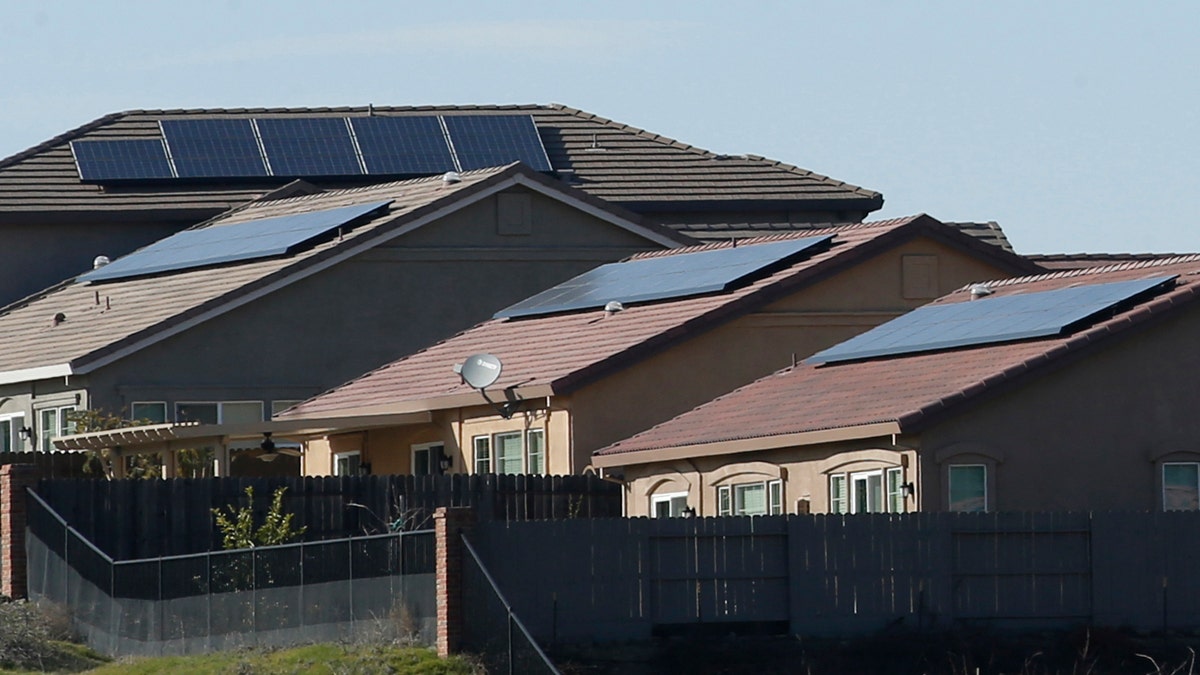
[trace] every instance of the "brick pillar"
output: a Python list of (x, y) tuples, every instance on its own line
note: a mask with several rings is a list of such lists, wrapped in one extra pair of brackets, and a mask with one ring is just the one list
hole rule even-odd
[(26, 489), (34, 486), (39, 476), (38, 467), (30, 464), (8, 464), (0, 467), (0, 594), (15, 598), (27, 597), (25, 536), (26, 530)]
[(437, 650), (439, 655), (446, 656), (458, 652), (461, 647), (464, 613), (467, 609), (462, 595), (463, 559), (466, 554), (461, 535), (471, 533), (475, 520), (474, 510), (467, 508), (452, 508), (440, 507), (434, 512), (434, 524), (436, 543), (436, 596), (437, 618)]

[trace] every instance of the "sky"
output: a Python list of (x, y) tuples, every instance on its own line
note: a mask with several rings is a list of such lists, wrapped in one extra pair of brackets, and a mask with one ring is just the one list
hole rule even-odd
[(1200, 177), (1200, 2), (1021, 1), (975, 2), (970, 0), (795, 2), (487, 1), (420, 2), (219, 0), (130, 1), (126, 0), (0, 3), (0, 157), (6, 157), (111, 112), (132, 109), (500, 103), (560, 103), (720, 153), (763, 155), (884, 194), (884, 207), (868, 219), (927, 213), (941, 220), (997, 221), (1021, 253), (1200, 252), (1200, 192), (1195, 185)]

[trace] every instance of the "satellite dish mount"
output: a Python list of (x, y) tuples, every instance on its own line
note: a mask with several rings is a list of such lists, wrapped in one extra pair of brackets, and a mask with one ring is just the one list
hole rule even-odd
[(496, 356), (485, 353), (478, 353), (468, 357), (464, 363), (455, 365), (454, 370), (461, 378), (463, 382), (479, 391), (485, 401), (492, 405), (504, 419), (510, 419), (519, 409), (523, 401), (515, 393), (512, 386), (505, 389), (506, 402), (500, 403), (495, 402), (487, 395), (486, 388), (498, 380), (502, 371), (502, 364)]

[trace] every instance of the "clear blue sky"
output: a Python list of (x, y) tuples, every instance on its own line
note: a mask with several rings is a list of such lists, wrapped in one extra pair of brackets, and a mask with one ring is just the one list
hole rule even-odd
[(997, 220), (1020, 252), (1200, 251), (1200, 229), (1195, 225), (1200, 181), (1200, 3), (1190, 2), (700, 2), (506, 2), (446, 1), (332, 2), (224, 0), (12, 2), (0, 6), (0, 154), (5, 157), (109, 112), (139, 108), (475, 103), (563, 103), (721, 153), (758, 153), (882, 192), (886, 203), (878, 218), (925, 212), (944, 220)]

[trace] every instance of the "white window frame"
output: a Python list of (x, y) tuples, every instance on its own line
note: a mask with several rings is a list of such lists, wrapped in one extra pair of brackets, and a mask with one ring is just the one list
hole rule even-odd
[(472, 455), (471, 464), (473, 473), (478, 474), (494, 473), (499, 475), (499, 459), (497, 455), (498, 441), (500, 437), (517, 437), (520, 441), (520, 470), (515, 472), (504, 472), (512, 475), (531, 474), (530, 438), (535, 436), (541, 438), (541, 470), (537, 475), (545, 475), (548, 470), (548, 448), (546, 442), (547, 433), (543, 427), (532, 427), (534, 428), (507, 430), (471, 436)]
[[(411, 445), (410, 466), (410, 472), (414, 475), (439, 475), (441, 471), (439, 462), (445, 453), (445, 446), (442, 441), (417, 444)], [(428, 456), (426, 460), (428, 468), (428, 472), (420, 474), (416, 473), (417, 461), (418, 455), (422, 453)], [(432, 451), (435, 447), (441, 450), (437, 454)]]
[[(361, 450), (354, 450), (335, 453), (333, 455), (333, 463), (331, 467), (331, 472), (333, 476), (350, 475), (357, 475), (361, 474), (362, 456)], [(342, 473), (339, 468), (341, 459), (348, 460), (354, 457), (358, 457), (358, 471), (353, 473)]]
[[(52, 442), (54, 438), (74, 432), (74, 423), (66, 419), (66, 415), (77, 410), (77, 405), (68, 405), (64, 406), (49, 406), (35, 410), (35, 417), (38, 428), (37, 440), (40, 448), (43, 452), (50, 452), (55, 450)], [(54, 430), (45, 429), (45, 416), (46, 412), (53, 412), (55, 415)]]
[[(524, 455), (524, 468), (529, 474), (545, 475), (547, 471), (546, 442), (546, 437), (545, 430), (539, 427), (526, 430), (525, 434)], [(536, 436), (540, 439), (540, 452), (538, 455), (541, 467), (537, 472), (533, 468), (535, 454), (532, 451), (532, 444), (531, 439)]]
[[(765, 515), (781, 515), (783, 511), (783, 487), (781, 479), (770, 479), (772, 480), (752, 481), (719, 486), (717, 490), (718, 516)], [(737, 506), (736, 500), (738, 488), (747, 489), (760, 485), (764, 491), (764, 500), (765, 512), (761, 514), (744, 514)], [(777, 492), (778, 500), (774, 499)]]
[[(683, 492), (658, 493), (650, 496), (650, 518), (667, 517), (683, 517), (683, 511), (689, 507), (688, 501), (689, 493), (685, 491)], [(668, 504), (668, 512), (667, 516), (659, 516), (657, 506), (664, 503)], [(675, 513), (673, 508), (675, 501), (681, 498), (683, 499), (683, 506), (679, 509), (679, 513)]]
[[(851, 514), (866, 513), (886, 513), (887, 505), (885, 494), (884, 477), (882, 469), (863, 471), (849, 473), (849, 506)], [(877, 496), (880, 509), (872, 511), (870, 504), (871, 498), (870, 479), (878, 476), (879, 482), (879, 487)], [(865, 481), (868, 488), (867, 495), (867, 507), (865, 511), (858, 510), (859, 483)]]
[(258, 421), (264, 421), (265, 406), (263, 400), (251, 399), (245, 400), (202, 400), (176, 401), (174, 408), (175, 421), (178, 422), (182, 421), (179, 411), (181, 406), (215, 405), (217, 409), (217, 424), (222, 424), (226, 423), (224, 410), (226, 405), (235, 404), (257, 404), (259, 407)]
[(884, 476), (885, 508), (887, 513), (907, 513), (907, 501), (904, 488), (904, 482), (903, 469), (898, 467), (885, 469)]
[[(7, 422), (9, 425), (8, 443), (9, 441), (10, 452), (24, 452), (26, 449), (26, 441), (19, 432), (25, 425), (25, 415), (22, 411), (21, 413), (9, 413), (0, 415), (0, 423)], [(3, 452), (3, 447), (0, 443), (0, 452)]]
[(135, 413), (135, 408), (139, 406), (161, 406), (162, 410), (162, 416), (163, 424), (171, 420), (168, 414), (168, 406), (166, 401), (134, 401), (130, 403), (129, 416), (132, 421), (138, 421), (142, 419), (151, 419), (140, 417)]
[[(1194, 462), (1163, 462), (1160, 474), (1161, 483), (1160, 481), (1161, 502), (1163, 511), (1168, 511), (1167, 498), (1167, 489), (1166, 474), (1168, 467), (1179, 466), (1193, 467), (1196, 471), (1197, 475), (1197, 483), (1196, 487), (1198, 495), (1198, 499), (1200, 499), (1200, 463)], [(1171, 511), (1188, 510), (1190, 509), (1176, 509), (1172, 508)]]
[(988, 472), (988, 465), (980, 463), (972, 463), (968, 464), (947, 464), (947, 487), (946, 498), (947, 510), (953, 510), (953, 502), (951, 501), (953, 493), (953, 476), (956, 469), (981, 469), (983, 472), (983, 508), (978, 511), (966, 511), (969, 512), (989, 512), (991, 508), (991, 504), (992, 498), (988, 486), (989, 479)]
[[(848, 514), (850, 508), (848, 478), (846, 473), (829, 474), (829, 498), (830, 502), (829, 509), (829, 513), (840, 515)], [(834, 487), (836, 483), (841, 487)]]
[[(868, 479), (872, 476), (878, 475), (881, 481), (879, 490), (880, 510), (876, 511), (868, 510), (862, 513), (903, 513), (907, 511), (903, 489), (903, 469), (898, 466), (854, 472), (842, 472), (829, 474), (829, 514), (846, 515), (860, 513), (857, 507), (858, 489), (856, 479)], [(841, 497), (837, 496), (835, 484), (841, 482)], [(899, 496), (900, 510), (895, 510), (896, 502), (892, 498)], [(896, 480), (894, 492), (890, 481), (893, 476)], [(868, 503), (871, 498), (868, 493)]]

